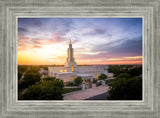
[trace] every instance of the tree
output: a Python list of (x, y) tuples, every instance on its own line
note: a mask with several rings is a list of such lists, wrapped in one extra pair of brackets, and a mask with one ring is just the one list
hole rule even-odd
[(34, 85), (28, 88), (25, 92), (20, 99), (27, 100), (62, 100), (63, 98), (62, 93), (63, 95), (63, 89), (64, 85), (62, 80), (56, 79), (52, 80), (45, 81), (47, 80), (45, 80), (40, 83), (36, 85)]
[(55, 77), (46, 77), (42, 79), (48, 81), (54, 80), (57, 78)]
[(74, 79), (74, 83), (78, 85), (82, 83), (83, 79), (82, 81), (82, 77), (78, 76), (78, 77)]
[(130, 79), (123, 78), (119, 79), (112, 83), (112, 86), (109, 91), (108, 90), (109, 96), (107, 98), (107, 99), (112, 100), (142, 100), (142, 78), (134, 78)]
[(140, 76), (142, 73), (142, 66), (138, 67), (137, 67), (130, 69), (128, 73), (133, 76)]
[(110, 65), (108, 68), (108, 72), (113, 73), (116, 78), (119, 74), (123, 73), (127, 73), (131, 75), (132, 77), (139, 76), (142, 74), (142, 65), (135, 65), (137, 66), (133, 65)]
[(98, 82), (97, 81), (94, 77), (93, 82), (94, 83)]
[(107, 75), (103, 73), (101, 73), (98, 78), (100, 80), (105, 80), (107, 77)]
[(131, 75), (127, 73), (122, 73), (118, 75), (117, 74), (117, 78), (131, 78)]
[(110, 65), (108, 68), (108, 72), (111, 73), (113, 73), (115, 77), (121, 73), (124, 73), (125, 72), (123, 68), (123, 65)]
[(22, 73), (18, 72), (18, 80), (21, 79), (22, 75)]
[(38, 73), (26, 73), (24, 76), (23, 80), (29, 84), (30, 85), (36, 84), (35, 83), (40, 81), (40, 79), (41, 75)]
[(18, 65), (18, 71), (19, 73), (23, 73), (27, 70), (28, 66), (24, 65)]
[(39, 71), (35, 70), (29, 69), (25, 74), (22, 82), (18, 84), (18, 88), (19, 90), (22, 89), (28, 88), (28, 87), (37, 83), (38, 82), (40, 82), (40, 79), (41, 75), (37, 72)]

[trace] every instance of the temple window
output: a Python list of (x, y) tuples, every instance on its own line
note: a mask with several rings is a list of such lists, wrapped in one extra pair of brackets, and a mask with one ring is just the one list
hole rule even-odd
[(73, 82), (73, 76), (71, 76), (71, 82)]
[(74, 71), (74, 66), (71, 66), (71, 71)]
[(98, 76), (97, 77), (97, 72), (95, 75), (96, 80)]
[(63, 72), (63, 70), (60, 70), (60, 72)]

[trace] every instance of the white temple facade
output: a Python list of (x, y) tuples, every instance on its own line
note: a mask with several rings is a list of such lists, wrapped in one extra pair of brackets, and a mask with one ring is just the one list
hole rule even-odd
[(72, 47), (71, 40), (70, 41), (68, 51), (68, 53), (66, 61), (64, 65), (64, 67), (49, 67), (48, 70), (48, 75), (51, 77), (55, 77), (60, 79), (64, 81), (64, 83), (71, 82), (75, 81), (74, 80), (77, 76), (81, 76), (83, 79), (83, 80), (87, 79), (91, 79), (92, 80), (93, 78), (98, 79), (98, 76), (102, 73), (106, 74), (109, 77), (114, 75), (112, 73), (108, 73), (107, 68), (109, 68), (105, 65), (99, 65), (83, 66), (77, 66), (77, 62), (76, 64), (74, 57), (74, 52)]

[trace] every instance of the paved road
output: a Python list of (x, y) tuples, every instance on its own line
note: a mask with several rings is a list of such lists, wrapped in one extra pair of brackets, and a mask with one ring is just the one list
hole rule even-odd
[(109, 87), (107, 86), (98, 86), (100, 87), (96, 87), (84, 90), (85, 91), (82, 91), (68, 95), (64, 96), (64, 98), (62, 99), (67, 100), (85, 100), (90, 98), (91, 100), (92, 97), (100, 95), (99, 97), (96, 97), (96, 99), (100, 97), (101, 96), (102, 98), (102, 95), (104, 99), (104, 97), (107, 92)]
[(105, 93), (95, 96), (92, 97), (85, 100), (107, 100), (108, 92), (105, 92)]

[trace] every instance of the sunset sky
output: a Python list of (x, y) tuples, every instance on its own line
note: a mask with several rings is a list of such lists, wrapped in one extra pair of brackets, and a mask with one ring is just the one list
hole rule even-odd
[(69, 39), (72, 39), (72, 45), (74, 49), (74, 54), (75, 60), (78, 65), (83, 64), (89, 64), (87, 65), (96, 64), (142, 64), (142, 18), (18, 18), (18, 65), (50, 65), (54, 64), (61, 65), (65, 63), (67, 55), (67, 50), (69, 42)]

